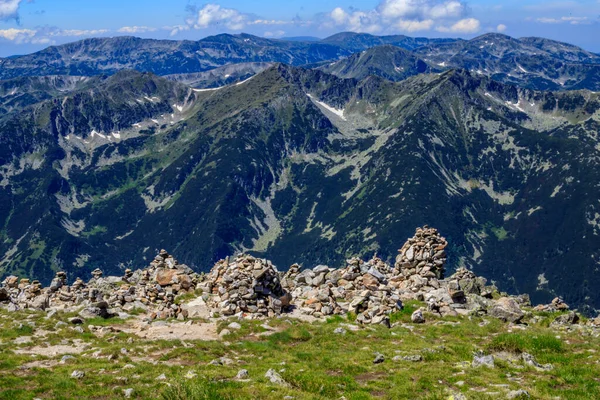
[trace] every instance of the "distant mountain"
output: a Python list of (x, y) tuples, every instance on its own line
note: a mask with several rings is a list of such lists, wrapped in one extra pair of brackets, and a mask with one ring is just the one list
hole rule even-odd
[[(53, 46), (33, 54), (0, 59), (0, 80), (29, 76), (61, 75), (86, 76), (113, 74), (121, 70), (132, 69), (164, 76), (173, 75), (198, 87), (212, 87), (232, 82), (240, 76), (248, 77), (262, 69), (243, 68), (247, 72), (226, 73), (233, 67), (220, 68), (234, 64), (263, 65), (276, 62), (327, 70), (342, 76), (363, 77), (371, 73), (395, 80), (413, 75), (414, 71), (428, 71), (458, 68), (465, 69), (501, 82), (538, 90), (568, 90), (587, 89), (600, 92), (600, 56), (572, 45), (541, 38), (528, 38), (516, 39), (500, 34), (488, 34), (469, 40), (416, 38), (401, 35), (377, 36), (361, 33), (344, 32), (318, 41), (267, 39), (245, 34), (234, 35), (222, 34), (195, 41), (158, 40), (123, 37), (88, 39), (59, 46)], [(386, 54), (380, 48), (370, 62), (380, 65), (365, 65), (358, 53), (385, 45), (415, 52), (411, 54), (405, 52), (403, 58), (420, 60), (418, 66), (402, 65), (410, 72), (388, 71), (380, 66), (397, 64), (400, 53), (389, 48), (388, 61), (384, 61)], [(348, 69), (354, 72), (344, 73), (331, 69), (329, 65), (342, 59), (347, 59), (337, 64), (340, 70)], [(430, 67), (423, 70), (423, 62)], [(213, 69), (213, 74), (202, 74)], [(372, 73), (365, 70), (374, 67)]]
[(237, 64), (230, 64), (207, 71), (196, 73), (182, 74), (166, 75), (165, 78), (186, 84), (195, 88), (215, 88), (228, 85), (238, 81), (242, 81), (251, 77), (258, 73), (263, 71), (273, 65), (273, 63), (241, 63)]
[(501, 34), (487, 34), (468, 41), (427, 45), (415, 50), (416, 55), (431, 65), (447, 68), (463, 68), (498, 81), (539, 90), (566, 90), (581, 89), (600, 90), (600, 56), (569, 44), (538, 38), (527, 38), (517, 39)]
[(415, 38), (402, 35), (376, 36), (364, 33), (342, 32), (321, 40), (321, 43), (325, 43), (338, 46), (356, 52), (362, 51), (372, 47), (384, 45), (392, 45), (409, 50), (413, 50), (422, 46), (447, 43), (453, 43), (463, 41), (459, 39), (433, 38)]
[(179, 259), (198, 270), (207, 270), (215, 260), (241, 250), (271, 258), (283, 270), (296, 261), (309, 268), (318, 264), (341, 265), (347, 256), (374, 254), (392, 261), (400, 245), (422, 224), (436, 225), (452, 245), (447, 249), (450, 269), (465, 265), (493, 279), (503, 290), (532, 293), (535, 302), (558, 294), (579, 307), (600, 308), (600, 295), (592, 285), (599, 279), (600, 191), (599, 163), (600, 97), (588, 91), (540, 92), (499, 83), (478, 74), (460, 70), (414, 76), (397, 83), (373, 76), (362, 79), (341, 79), (323, 72), (276, 64), (246, 81), (211, 90), (198, 90), (148, 73), (128, 72), (93, 78), (80, 87), (58, 95), (51, 84), (47, 95), (51, 98), (0, 115), (0, 236), (0, 273), (21, 273), (48, 282), (58, 268), (68, 271), (70, 279), (99, 267), (107, 273), (119, 273), (123, 268), (144, 265), (161, 247), (177, 253)]
[(73, 76), (44, 76), (42, 77), (27, 77), (17, 78), (0, 82), (0, 113), (7, 113), (44, 100), (82, 88), (89, 80), (89, 78)]
[(350, 78), (363, 79), (371, 75), (377, 76), (392, 81), (399, 81), (418, 74), (441, 71), (441, 68), (432, 68), (422, 60), (416, 57), (414, 53), (391, 45), (383, 45), (374, 47), (341, 60), (330, 63), (318, 68), (323, 71), (337, 76), (343, 78)]
[(281, 40), (292, 41), (297, 41), (312, 42), (316, 42), (321, 40), (321, 38), (310, 36), (298, 36), (296, 37), (285, 37), (281, 38)]
[(313, 42), (298, 42), (266, 39), (246, 34), (232, 35), (222, 34), (195, 41), (179, 41), (144, 39), (132, 37), (97, 38), (56, 46), (28, 55), (0, 59), (0, 79), (7, 79), (24, 76), (53, 75), (78, 75), (90, 76), (102, 74), (112, 74), (125, 69), (131, 69), (163, 75), (202, 72), (228, 64), (254, 62), (281, 62), (293, 65), (299, 65), (340, 58), (352, 54), (350, 50), (325, 43)]

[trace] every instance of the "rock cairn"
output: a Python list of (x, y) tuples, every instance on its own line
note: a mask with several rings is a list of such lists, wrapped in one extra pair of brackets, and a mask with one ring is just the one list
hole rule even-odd
[(424, 227), (422, 228), (417, 228), (414, 237), (408, 239), (399, 251), (394, 267), (395, 271), (393, 281), (396, 286), (401, 289), (409, 289), (414, 292), (418, 292), (428, 287), (434, 289), (439, 289), (438, 280), (443, 279), (445, 270), (444, 266), (446, 261), (446, 249), (448, 242), (438, 233), (437, 229), (433, 228)]
[(570, 308), (567, 303), (564, 302), (561, 298), (557, 297), (552, 300), (550, 304), (540, 305), (536, 306), (533, 311), (548, 312), (568, 311)]
[(194, 292), (201, 278), (188, 267), (180, 264), (170, 255), (162, 249), (146, 269), (134, 271), (126, 270), (123, 277), (104, 277), (102, 271), (98, 269), (91, 272), (92, 277), (87, 283), (78, 277), (71, 286), (67, 285), (67, 274), (61, 271), (57, 272), (49, 287), (43, 288), (39, 281), (31, 281), (11, 276), (5, 279), (0, 289), (0, 301), (5, 301), (7, 309), (15, 311), (19, 309), (35, 309), (42, 310), (53, 309), (71, 311), (78, 311), (81, 318), (108, 317), (116, 315), (124, 315), (135, 310), (148, 311), (150, 318), (174, 318), (185, 319), (188, 311), (173, 303), (177, 295)]
[[(415, 235), (402, 246), (393, 266), (376, 256), (367, 262), (355, 257), (347, 260), (343, 268), (336, 269), (321, 265), (306, 270), (294, 263), (286, 273), (279, 272), (270, 261), (243, 254), (217, 262), (207, 276), (197, 274), (163, 250), (143, 269), (134, 270), (126, 269), (121, 277), (105, 276), (99, 268), (91, 272), (92, 278), (86, 282), (79, 277), (69, 286), (65, 272), (58, 272), (48, 288), (43, 288), (39, 281), (9, 276), (0, 286), (0, 305), (10, 311), (28, 308), (48, 311), (59, 310), (78, 313), (77, 324), (88, 318), (119, 316), (124, 317), (137, 310), (142, 310), (150, 320), (157, 318), (176, 318), (181, 320), (195, 316), (260, 318), (276, 316), (291, 311), (319, 318), (332, 315), (355, 314), (357, 323), (390, 325), (390, 314), (401, 309), (404, 301), (411, 299), (423, 300), (427, 305), (413, 315), (413, 322), (425, 322), (427, 313), (447, 316), (474, 314), (491, 316), (518, 324), (524, 316), (521, 307), (530, 305), (528, 295), (510, 296), (499, 293), (496, 287), (466, 268), (460, 268), (450, 277), (444, 279), (447, 242), (434, 228), (423, 227), (416, 230)], [(566, 311), (570, 307), (557, 297), (550, 304), (536, 307), (538, 311)], [(197, 289), (202, 291), (202, 297), (186, 305), (178, 305), (175, 300), (178, 295), (196, 293)], [(556, 325), (571, 325), (577, 322), (575, 312), (557, 317)], [(600, 318), (593, 323), (600, 325)]]
[(223, 316), (230, 316), (236, 314), (271, 316), (280, 315), (290, 304), (291, 296), (281, 285), (281, 276), (275, 266), (269, 261), (248, 255), (239, 255), (232, 260), (226, 259), (218, 262), (207, 276), (203, 286), (205, 292), (211, 294), (208, 303), (213, 312)]
[(300, 271), (298, 266), (294, 265), (284, 277), (285, 284), (292, 294), (294, 304), (303, 313), (317, 317), (351, 312), (356, 314), (358, 323), (380, 323), (389, 324), (389, 314), (393, 311), (401, 309), (402, 305), (399, 294), (395, 292), (387, 283), (391, 267), (376, 256), (372, 260), (365, 262), (357, 258), (348, 259), (345, 267), (341, 269), (334, 269), (321, 265), (311, 269)]

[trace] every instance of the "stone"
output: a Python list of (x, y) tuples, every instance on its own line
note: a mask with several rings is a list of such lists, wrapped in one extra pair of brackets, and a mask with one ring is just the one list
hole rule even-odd
[(522, 389), (518, 389), (520, 390), (515, 390), (507, 392), (507, 399), (522, 399), (529, 398), (531, 397), (529, 393), (526, 390)]
[(265, 379), (266, 378), (272, 383), (280, 386), (289, 387), (289, 384), (283, 379), (279, 373), (272, 369), (269, 369), (265, 375)]
[(384, 363), (385, 359), (384, 355), (380, 353), (376, 353), (375, 359), (373, 361), (374, 364)]
[(487, 311), (490, 316), (500, 319), (506, 322), (519, 323), (524, 316), (524, 314), (515, 300), (511, 298), (507, 297), (502, 297), (494, 302), (491, 307)]
[(128, 389), (123, 389), (123, 393), (125, 398), (131, 398), (134, 392), (134, 389), (132, 388), (126, 388)]
[(554, 321), (550, 324), (553, 326), (562, 326), (567, 325), (565, 326), (576, 324), (578, 323), (580, 318), (579, 317), (576, 312), (572, 311), (571, 311), (566, 314), (561, 315), (554, 319)]
[(425, 323), (425, 319), (421, 310), (419, 309), (415, 311), (414, 311), (411, 316), (411, 321), (414, 323), (419, 323), (417, 324), (424, 323)]
[(335, 329), (334, 332), (336, 334), (344, 335), (346, 332), (347, 331), (343, 328), (339, 327)]
[(553, 365), (549, 364), (545, 364), (543, 365), (537, 362), (533, 355), (525, 352), (521, 354), (522, 359), (526, 365), (532, 366), (538, 370), (543, 371), (549, 371), (554, 369)]
[(68, 361), (74, 359), (74, 356), (70, 355), (64, 355), (61, 359), (60, 363), (63, 364), (64, 364)]
[(231, 322), (227, 327), (228, 329), (233, 330), (238, 330), (242, 328), (242, 327), (239, 323), (235, 322)]
[(79, 325), (84, 323), (84, 319), (80, 317), (73, 317), (68, 319), (69, 323), (76, 325)]
[(479, 367), (483, 366), (492, 368), (495, 366), (494, 363), (494, 356), (492, 355), (475, 354), (472, 361), (472, 367), (476, 368)]
[(238, 371), (238, 372), (235, 379), (242, 380), (248, 379), (249, 378), (249, 374), (248, 370), (244, 369), (242, 369)]
[(418, 362), (423, 361), (423, 357), (420, 355), (407, 355), (400, 358), (404, 361), (414, 362)]
[(71, 375), (71, 378), (78, 379), (80, 379), (84, 378), (85, 374), (83, 371), (78, 370), (74, 370)]
[(160, 381), (165, 380), (167, 379), (166, 375), (164, 373), (160, 375), (156, 378), (154, 379)]

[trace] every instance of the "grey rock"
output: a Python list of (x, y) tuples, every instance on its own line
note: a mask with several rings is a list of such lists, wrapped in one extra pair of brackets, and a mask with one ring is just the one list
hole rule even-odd
[(525, 364), (533, 367), (541, 371), (549, 371), (554, 369), (553, 365), (551, 364), (545, 364), (543, 365), (538, 362), (537, 361), (534, 357), (534, 356), (528, 353), (522, 353), (522, 355), (521, 356)]
[(425, 319), (421, 310), (419, 309), (412, 313), (411, 317), (411, 321), (414, 323), (425, 323)]
[(273, 369), (269, 369), (265, 375), (265, 376), (271, 383), (282, 386), (287, 387), (289, 387), (289, 385), (281, 376), (281, 375), (274, 370)]
[(576, 312), (572, 311), (568, 313), (563, 315), (558, 316), (551, 324), (553, 326), (566, 326), (576, 324), (579, 322), (579, 317)]
[(373, 361), (374, 364), (384, 363), (385, 359), (384, 355), (380, 353), (376, 353), (375, 359)]
[(242, 328), (240, 324), (236, 322), (231, 322), (227, 327), (230, 329), (234, 330), (238, 330)]
[(507, 297), (502, 297), (493, 303), (493, 305), (488, 310), (488, 314), (493, 317), (503, 320), (503, 321), (517, 323), (524, 317), (524, 313), (520, 308), (518, 304), (514, 299)]
[(507, 399), (520, 399), (529, 398), (531, 397), (529, 393), (525, 390), (521, 389), (517, 390), (511, 391), (507, 394)]
[(329, 272), (329, 267), (325, 265), (319, 265), (312, 269), (315, 274), (319, 274), (325, 272)]
[(165, 380), (167, 379), (166, 375), (164, 373), (160, 375), (156, 378), (154, 379), (160, 381)]
[(339, 334), (344, 335), (346, 332), (347, 331), (343, 328), (339, 327), (334, 330), (335, 335), (336, 334)]
[(128, 389), (123, 389), (123, 393), (125, 398), (131, 398), (132, 394), (133, 396), (134, 389), (132, 388), (126, 388)]
[(71, 377), (72, 378), (76, 379), (80, 379), (84, 378), (85, 374), (83, 371), (76, 370), (72, 372)]
[(494, 363), (494, 356), (492, 355), (475, 354), (472, 361), (472, 367), (476, 368), (479, 367), (483, 366), (492, 368), (495, 366)]
[(60, 363), (63, 364), (64, 364), (68, 361), (73, 359), (75, 358), (71, 355), (64, 355), (61, 359)]
[(249, 374), (248, 370), (244, 369), (240, 369), (242, 370), (239, 370), (235, 378), (239, 380), (248, 379), (249, 375)]

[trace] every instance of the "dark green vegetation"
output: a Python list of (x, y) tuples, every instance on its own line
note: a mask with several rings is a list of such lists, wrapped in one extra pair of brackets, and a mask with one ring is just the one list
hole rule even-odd
[[(266, 321), (242, 322), (241, 329), (217, 341), (142, 339), (134, 334), (120, 331), (130, 329), (134, 321), (113, 320), (103, 321), (103, 325), (116, 329), (97, 336), (90, 331), (89, 325), (99, 325), (98, 321), (86, 321), (80, 334), (70, 325), (54, 326), (68, 317), (60, 313), (48, 319), (43, 313), (14, 314), (1, 313), (0, 322), (0, 399), (14, 400), (37, 398), (67, 399), (78, 398), (94, 399), (123, 398), (124, 389), (132, 389), (131, 398), (196, 399), (280, 399), (287, 395), (300, 399), (330, 399), (344, 396), (348, 399), (404, 399), (448, 399), (451, 394), (463, 393), (470, 399), (504, 398), (509, 391), (524, 389), (535, 399), (587, 399), (600, 397), (598, 346), (600, 342), (583, 328), (570, 331), (557, 331), (546, 327), (557, 315), (528, 316), (528, 326), (512, 327), (493, 319), (488, 321), (478, 317), (465, 317), (440, 320), (428, 318), (426, 325), (411, 325), (409, 312), (393, 316), (400, 324), (390, 329), (380, 326), (362, 327), (355, 331), (349, 329), (347, 318), (335, 317), (324, 323), (309, 324), (285, 318)], [(471, 367), (472, 354), (480, 351), (495, 356), (495, 367)], [(553, 369), (545, 371), (524, 363), (521, 356), (525, 351), (541, 364), (552, 364)], [(270, 369), (277, 370), (290, 387), (284, 387), (271, 383), (264, 375)], [(246, 380), (234, 379), (241, 368), (249, 372)], [(374, 365), (375, 352), (383, 354), (386, 361)], [(86, 374), (81, 380), (70, 377), (76, 369)], [(405, 356), (421, 356), (420, 361), (403, 360)], [(211, 361), (221, 359), (224, 365), (212, 365)], [(340, 327), (346, 330), (342, 335), (333, 331)], [(268, 333), (262, 325), (266, 323), (271, 327)], [(73, 354), (63, 361), (63, 354)], [(164, 373), (164, 380), (156, 379)]]
[(125, 267), (142, 268), (161, 247), (197, 270), (208, 270), (216, 260), (242, 250), (270, 258), (283, 270), (296, 261), (309, 268), (322, 263), (337, 267), (350, 255), (378, 255), (392, 262), (397, 251), (418, 225), (435, 225), (448, 240), (449, 270), (464, 264), (512, 293), (530, 293), (534, 301), (544, 301), (561, 294), (569, 304), (584, 308), (600, 307), (600, 294), (591, 286), (598, 278), (600, 220), (598, 163), (600, 116), (598, 95), (590, 92), (536, 92), (501, 84), (465, 71), (419, 75), (396, 84), (377, 77), (343, 80), (322, 72), (277, 65), (243, 83), (216, 90), (200, 91), (148, 74), (127, 72), (85, 80), (58, 96), (48, 89), (49, 99), (0, 116), (0, 225), (0, 273), (31, 276), (47, 283), (58, 269), (68, 271), (70, 281), (99, 267), (109, 274), (120, 274)]

